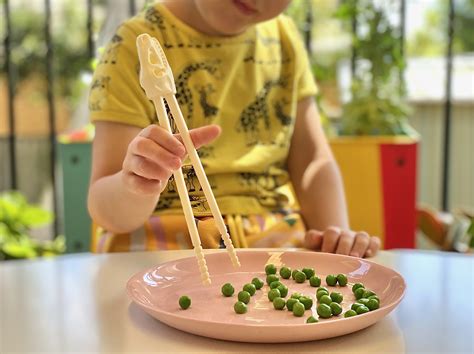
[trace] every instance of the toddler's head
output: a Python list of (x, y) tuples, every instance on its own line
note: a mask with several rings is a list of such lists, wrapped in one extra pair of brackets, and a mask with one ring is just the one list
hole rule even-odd
[(187, 6), (187, 11), (188, 16), (195, 15), (189, 21), (191, 25), (212, 35), (230, 36), (239, 34), (243, 32), (249, 27), (257, 23), (269, 20), (279, 15), (287, 7), (291, 0), (175, 0), (167, 3), (172, 6)]

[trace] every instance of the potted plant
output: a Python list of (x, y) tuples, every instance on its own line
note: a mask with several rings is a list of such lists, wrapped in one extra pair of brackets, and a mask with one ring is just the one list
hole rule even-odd
[(63, 253), (65, 249), (63, 236), (56, 237), (53, 241), (41, 242), (35, 240), (31, 238), (31, 229), (37, 227), (50, 223), (54, 216), (49, 212), (38, 207), (28, 204), (23, 195), (18, 192), (5, 192), (0, 194), (0, 261), (3, 260), (29, 258), (34, 258), (42, 256), (52, 256)]
[(338, 10), (338, 16), (343, 19), (356, 19), (360, 29), (354, 35), (353, 45), (357, 56), (357, 65), (352, 81), (351, 98), (343, 107), (343, 116), (338, 129), (339, 135), (331, 139), (331, 145), (343, 177), (348, 205), (351, 227), (355, 229), (365, 230), (374, 235), (380, 236), (385, 248), (403, 247), (414, 248), (416, 215), (415, 211), (416, 197), (416, 166), (418, 135), (408, 124), (409, 110), (406, 101), (406, 94), (403, 77), (405, 65), (401, 52), (401, 43), (396, 29), (390, 22), (384, 9), (377, 7), (372, 0), (351, 0), (344, 3)]

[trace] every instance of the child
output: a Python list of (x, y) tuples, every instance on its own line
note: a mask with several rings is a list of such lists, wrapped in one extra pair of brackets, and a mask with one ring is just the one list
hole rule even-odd
[[(192, 167), (186, 159), (186, 153), (178, 135), (173, 136), (158, 126), (153, 104), (146, 97), (138, 81), (139, 64), (135, 43), (137, 35), (146, 32), (160, 41), (173, 71), (177, 89), (177, 97), (222, 213), (235, 247), (301, 247), (361, 257), (374, 255), (379, 247), (379, 239), (364, 232), (349, 231), (341, 177), (323, 132), (313, 97), (317, 91), (304, 48), (294, 24), (282, 13), (291, 0), (169, 0), (155, 5), (121, 25), (103, 54), (94, 76), (90, 99), (91, 120), (97, 125), (93, 148), (93, 163), (88, 202), (91, 217), (100, 227), (94, 236), (93, 247), (96, 252), (116, 251), (190, 248), (191, 244), (172, 173), (182, 165), (203, 247), (221, 247), (220, 237)], [(295, 214), (284, 187), (291, 181), (301, 211)]]

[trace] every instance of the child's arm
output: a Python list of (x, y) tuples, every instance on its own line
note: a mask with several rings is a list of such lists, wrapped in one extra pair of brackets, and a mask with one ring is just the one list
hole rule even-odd
[(313, 98), (305, 98), (298, 103), (297, 116), (288, 159), (288, 166), (290, 175), (307, 227), (311, 229), (323, 230), (330, 226), (336, 226), (347, 229), (349, 225), (342, 181), (340, 174), (321, 125), (319, 115)]
[[(152, 213), (158, 201), (160, 194), (174, 170), (180, 168), (185, 155), (185, 149), (178, 136), (174, 136), (154, 124), (144, 129), (122, 124), (109, 122), (97, 122), (92, 155), (92, 169), (88, 200), (89, 213), (95, 222), (109, 231), (116, 233), (124, 233), (132, 231), (142, 225)], [(197, 148), (214, 140), (220, 133), (220, 128), (214, 125), (199, 128), (190, 131), (194, 143)]]
[(306, 244), (308, 248), (320, 249), (325, 252), (334, 252), (359, 256), (375, 254), (379, 246), (379, 240), (375, 237), (370, 237), (364, 232), (355, 233), (349, 230), (349, 226), (342, 180), (338, 167), (333, 156), (321, 125), (316, 105), (312, 98), (305, 98), (298, 103), (297, 116), (288, 159), (288, 168), (295, 192), (301, 208), (301, 213), (309, 231), (306, 237)]

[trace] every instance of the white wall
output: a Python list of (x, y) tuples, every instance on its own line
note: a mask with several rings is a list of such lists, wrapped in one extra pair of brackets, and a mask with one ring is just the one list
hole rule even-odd
[[(442, 172), (444, 117), (444, 104), (437, 102), (414, 102), (413, 106), (414, 110), (410, 121), (413, 126), (421, 135), (418, 166), (418, 198), (419, 202), (428, 204), (436, 208), (441, 208), (442, 182)], [(450, 161), (449, 206), (451, 210), (463, 207), (474, 209), (474, 102), (455, 102), (452, 108), (452, 125)]]

